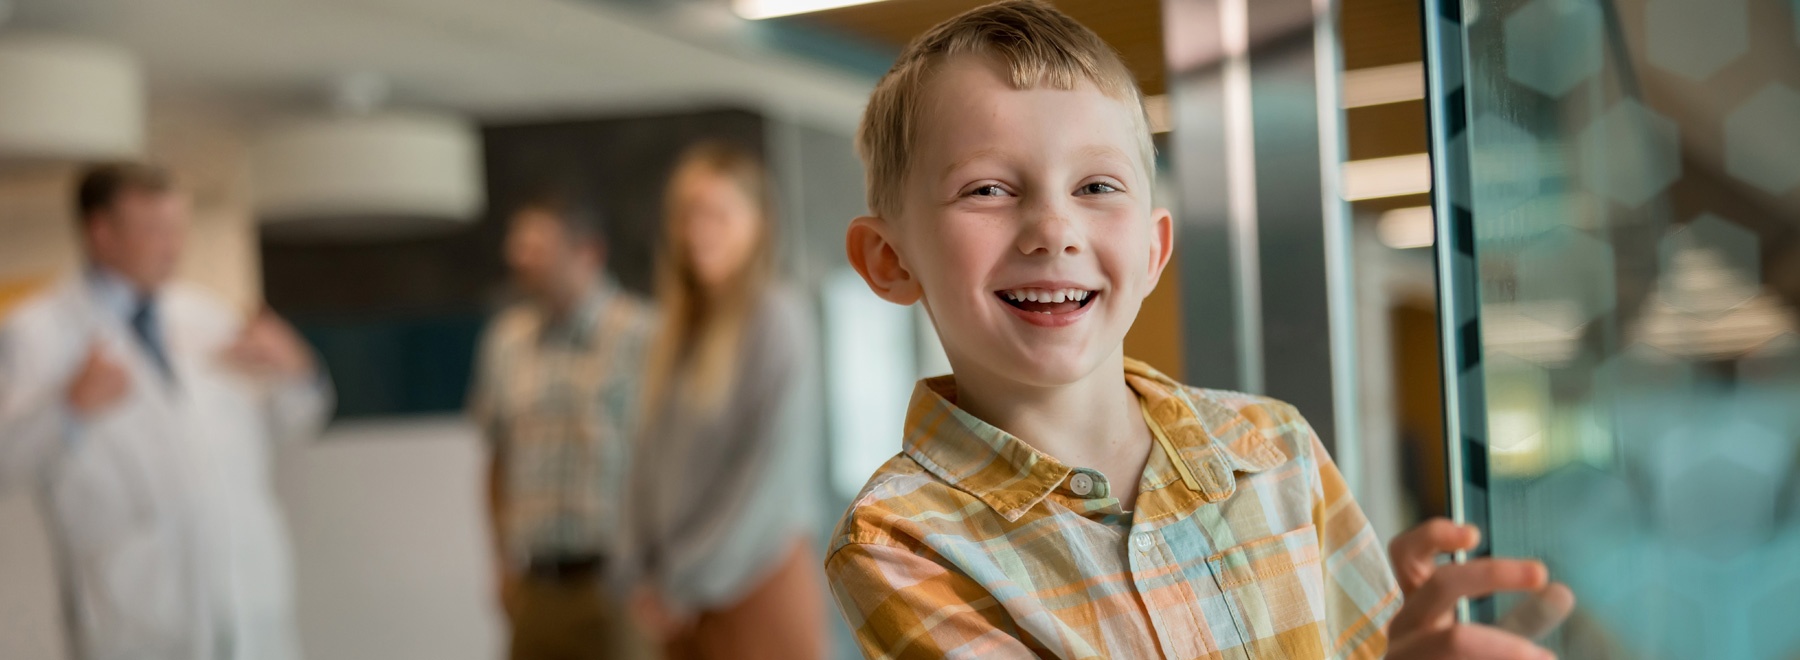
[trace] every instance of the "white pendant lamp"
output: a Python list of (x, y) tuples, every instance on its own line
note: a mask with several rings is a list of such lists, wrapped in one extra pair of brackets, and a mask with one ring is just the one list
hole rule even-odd
[(129, 52), (116, 46), (90, 40), (44, 35), (0, 35), (0, 162), (27, 162), (131, 158), (142, 154), (145, 130), (144, 84), (138, 64)]
[(284, 122), (263, 133), (253, 148), (256, 208), (267, 236), (350, 240), (415, 236), (455, 229), (475, 220), (483, 205), (479, 139), (471, 125), (452, 116), (376, 109), (385, 95), (385, 83), (373, 76), (353, 76), (339, 83), (331, 114)]

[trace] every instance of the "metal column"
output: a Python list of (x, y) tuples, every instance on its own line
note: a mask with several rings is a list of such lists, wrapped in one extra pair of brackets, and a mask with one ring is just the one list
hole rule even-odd
[(1354, 488), (1359, 474), (1355, 437), (1355, 345), (1348, 212), (1337, 185), (1344, 145), (1338, 87), (1339, 73), (1333, 2), (1325, 0), (1163, 0), (1173, 126), (1170, 145), (1179, 195), (1177, 207), (1187, 374), (1196, 384), (1268, 394), (1300, 408), (1338, 459)]

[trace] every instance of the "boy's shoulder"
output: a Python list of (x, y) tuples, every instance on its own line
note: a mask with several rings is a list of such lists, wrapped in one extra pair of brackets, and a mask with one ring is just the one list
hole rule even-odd
[(1200, 405), (1215, 405), (1251, 423), (1259, 430), (1265, 433), (1273, 433), (1284, 437), (1297, 434), (1304, 441), (1311, 428), (1297, 407), (1285, 401), (1267, 396), (1227, 390), (1219, 390), (1186, 385), (1182, 385), (1181, 390), (1184, 396)]
[(932, 531), (949, 531), (960, 528), (965, 522), (956, 512), (965, 510), (971, 505), (979, 505), (979, 500), (929, 471), (910, 455), (901, 451), (876, 470), (849, 506), (833, 533), (827, 557), (846, 546), (860, 544), (908, 546)]
[[(1167, 387), (1183, 401), (1199, 419), (1213, 442), (1222, 442), (1235, 450), (1244, 451), (1257, 444), (1270, 443), (1288, 461), (1312, 457), (1315, 432), (1295, 405), (1272, 397), (1235, 391), (1207, 388), (1181, 383), (1144, 365), (1136, 364), (1142, 374)], [(1248, 422), (1248, 427), (1241, 426), (1241, 422)]]

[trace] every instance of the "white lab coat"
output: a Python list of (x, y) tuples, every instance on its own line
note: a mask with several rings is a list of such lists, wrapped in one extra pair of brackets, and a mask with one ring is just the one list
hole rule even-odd
[[(72, 278), (16, 310), (0, 327), (0, 489), (34, 483), (53, 538), (72, 652), (85, 660), (295, 660), (299, 654), (292, 610), (293, 581), (289, 546), (270, 484), (272, 441), (310, 437), (318, 431), (331, 407), (331, 391), (322, 376), (281, 384), (260, 384), (222, 364), (219, 353), (238, 336), (244, 316), (202, 292), (172, 284), (157, 296), (163, 343), (175, 377), (171, 385), (134, 335), (116, 297), (120, 283), (94, 272)], [(130, 392), (115, 406), (95, 416), (78, 420), (66, 405), (65, 390), (96, 339), (129, 374)]]

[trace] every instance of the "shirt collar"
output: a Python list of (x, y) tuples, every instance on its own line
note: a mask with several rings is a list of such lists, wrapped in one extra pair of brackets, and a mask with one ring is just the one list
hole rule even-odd
[(605, 308), (617, 293), (617, 286), (610, 278), (602, 277), (592, 290), (577, 302), (568, 315), (554, 322), (544, 315), (540, 331), (540, 340), (573, 344), (585, 344), (591, 337)]
[(123, 320), (129, 320), (136, 311), (144, 295), (125, 277), (106, 267), (95, 264), (89, 266), (86, 272), (85, 282), (91, 296), (101, 308)]
[(1222, 501), (1235, 493), (1235, 472), (1256, 473), (1273, 468), (1289, 459), (1259, 425), (1240, 412), (1208, 396), (1196, 396), (1195, 392), (1145, 364), (1127, 359), (1126, 379), (1142, 399), (1151, 423), (1160, 429), (1179, 458), (1179, 470), (1186, 472), (1184, 483), (1198, 486), (1198, 494), (1208, 502)]
[[(920, 380), (914, 392), (905, 423), (904, 452), (937, 477), (977, 498), (1011, 522), (1017, 519), (1056, 489), (1073, 469), (1010, 434), (972, 416), (955, 404), (956, 390), (953, 375)], [(1261, 472), (1286, 460), (1280, 450), (1248, 419), (1219, 403), (1189, 395), (1186, 388), (1139, 361), (1125, 359), (1124, 378), (1152, 412), (1151, 422), (1162, 427), (1199, 485), (1199, 495), (1208, 502), (1227, 499), (1236, 488), (1232, 472)], [(1158, 444), (1151, 451), (1166, 451)]]

